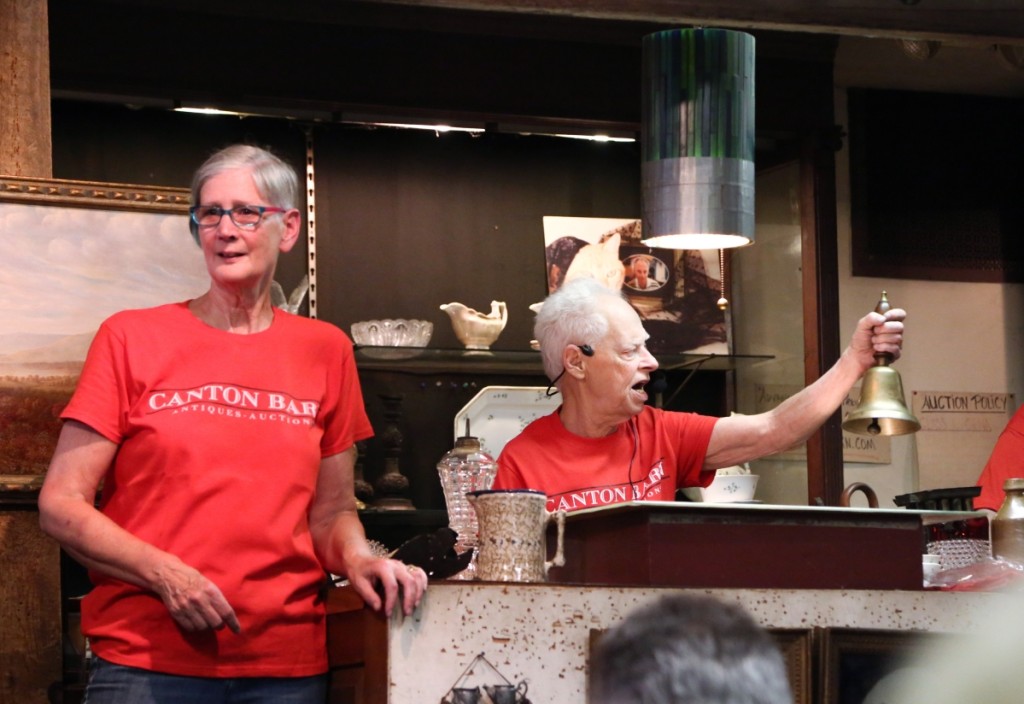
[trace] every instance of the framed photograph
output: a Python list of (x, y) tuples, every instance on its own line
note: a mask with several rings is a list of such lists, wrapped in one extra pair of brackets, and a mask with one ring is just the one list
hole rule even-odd
[[(784, 658), (788, 677), (793, 695), (793, 704), (812, 704), (813, 686), (814, 629), (782, 629), (768, 628), (767, 631), (775, 641)], [(589, 633), (588, 646), (588, 668), (589, 666), (589, 656), (607, 629), (591, 629)]]
[(0, 257), (5, 269), (0, 289), (0, 475), (42, 475), (47, 468), (60, 428), (59, 414), (70, 398), (92, 339), (102, 320), (119, 310), (146, 307), (192, 298), (206, 291), (209, 282), (203, 256), (190, 235), (187, 221), (188, 189), (0, 176)]
[(673, 251), (633, 245), (620, 245), (619, 256), (624, 268), (624, 281), (622, 290), (634, 305), (647, 299), (654, 299), (663, 302), (673, 290), (675, 275), (675, 259)]
[(819, 679), (822, 691), (817, 700), (823, 704), (881, 704), (891, 699), (890, 694), (898, 688), (901, 681), (908, 673), (911, 659), (924, 644), (939, 636), (933, 633), (917, 631), (896, 631), (861, 629), (826, 628), (819, 630)]
[(554, 292), (567, 280), (586, 276), (594, 278), (611, 288), (622, 292), (641, 318), (650, 337), (647, 347), (655, 354), (680, 354), (686, 352), (729, 354), (729, 337), (725, 313), (717, 306), (724, 287), (722, 267), (725, 258), (716, 250), (690, 250), (680, 251), (647, 247), (642, 244), (642, 223), (636, 219), (592, 218), (544, 216), (545, 272), (548, 293)]

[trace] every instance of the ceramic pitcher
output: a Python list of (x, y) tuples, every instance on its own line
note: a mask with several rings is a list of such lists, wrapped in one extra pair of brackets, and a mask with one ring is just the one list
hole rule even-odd
[[(479, 549), (477, 576), (479, 580), (514, 582), (545, 582), (550, 566), (564, 566), (564, 510), (553, 513), (546, 511), (547, 496), (542, 492), (529, 490), (484, 490), (467, 493), (467, 497), (477, 514), (479, 527)], [(546, 535), (548, 523), (554, 520), (557, 527), (557, 543), (555, 556), (551, 561), (546, 560), (547, 546)]]

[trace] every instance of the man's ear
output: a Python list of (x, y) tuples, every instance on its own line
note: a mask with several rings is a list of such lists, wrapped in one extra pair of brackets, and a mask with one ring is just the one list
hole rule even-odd
[(573, 345), (569, 345), (566, 349), (563, 355), (563, 366), (567, 373), (577, 378), (582, 378), (584, 375), (584, 359), (592, 355), (586, 355), (580, 347)]

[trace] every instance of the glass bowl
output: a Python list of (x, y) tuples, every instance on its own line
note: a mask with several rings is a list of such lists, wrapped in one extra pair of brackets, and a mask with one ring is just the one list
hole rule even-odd
[(364, 349), (363, 354), (384, 358), (397, 358), (418, 354), (428, 343), (433, 333), (433, 322), (413, 319), (382, 319), (356, 322), (351, 325), (352, 340), (360, 347), (385, 348), (397, 348), (395, 349)]

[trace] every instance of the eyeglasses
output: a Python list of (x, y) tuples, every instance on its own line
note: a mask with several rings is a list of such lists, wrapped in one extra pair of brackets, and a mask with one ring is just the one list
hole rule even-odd
[(287, 212), (287, 209), (278, 207), (250, 205), (237, 206), (230, 209), (226, 209), (216, 206), (197, 205), (190, 207), (189, 211), (192, 221), (197, 225), (204, 227), (213, 227), (219, 224), (224, 214), (228, 214), (231, 221), (235, 226), (245, 229), (255, 229), (261, 222), (265, 214), (271, 214), (281, 212)]

